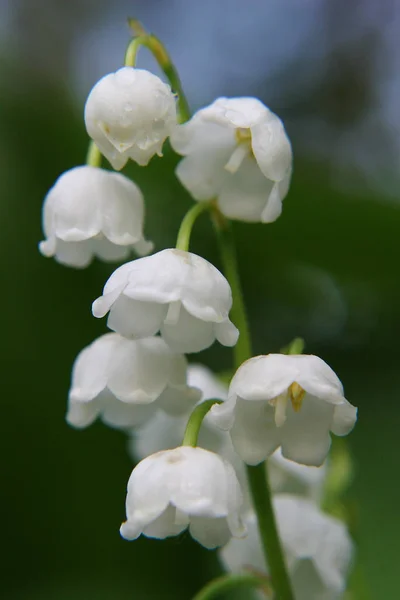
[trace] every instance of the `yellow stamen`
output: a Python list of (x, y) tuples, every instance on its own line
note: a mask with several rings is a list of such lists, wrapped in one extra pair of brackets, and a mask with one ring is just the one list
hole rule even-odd
[(289, 393), (293, 409), (295, 412), (299, 412), (301, 408), (303, 399), (305, 394), (305, 390), (296, 382), (293, 382), (289, 388)]
[(239, 144), (245, 142), (251, 142), (251, 130), (248, 128), (237, 128), (235, 131), (235, 135), (237, 143)]

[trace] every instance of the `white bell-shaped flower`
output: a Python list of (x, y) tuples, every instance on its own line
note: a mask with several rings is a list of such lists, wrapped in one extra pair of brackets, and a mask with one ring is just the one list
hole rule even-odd
[(151, 256), (130, 262), (118, 268), (111, 276), (104, 287), (103, 295), (93, 303), (93, 316), (102, 318), (109, 310), (108, 327), (126, 337), (138, 338), (151, 335), (159, 331), (170, 347), (177, 352), (198, 352), (210, 346), (216, 339), (225, 346), (234, 346), (238, 337), (238, 330), (227, 317), (232, 304), (232, 297), (230, 287), (224, 276), (208, 261), (194, 254), (174, 249), (166, 249)]
[(103, 155), (108, 159), (114, 169), (120, 170), (130, 158), (140, 165), (146, 165), (155, 154), (162, 156), (162, 147), (165, 140), (172, 132), (177, 122), (175, 97), (168, 85), (150, 71), (129, 67), (123, 67), (116, 72), (106, 75), (94, 86), (89, 95), (85, 107), (85, 123), (88, 134), (94, 141)]
[(270, 354), (252, 358), (242, 364), (231, 381), (228, 401), (221, 405), (212, 407), (211, 414), (217, 425), (230, 431), (233, 444), (237, 452), (247, 464), (255, 465), (267, 458), (281, 445), (283, 457), (299, 463), (312, 466), (320, 466), (326, 458), (331, 444), (330, 431), (339, 436), (347, 435), (354, 427), (357, 416), (357, 409), (344, 398), (342, 384), (331, 368), (321, 359), (312, 355), (292, 355)]
[(243, 536), (245, 532), (239, 514), (242, 503), (242, 493), (234, 470), (230, 463), (218, 455), (198, 447), (182, 446), (174, 449), (159, 452), (142, 460), (134, 469), (129, 479), (126, 503), (127, 521), (122, 524), (120, 531), (124, 539), (133, 540), (143, 534), (148, 537), (162, 538), (177, 535), (188, 527), (192, 537), (207, 548), (214, 548), (224, 544), (233, 536)]
[[(339, 600), (346, 588), (346, 580), (353, 553), (353, 545), (345, 525), (338, 520), (321, 512), (310, 500), (290, 495), (280, 494), (274, 497), (273, 501), (278, 528), (296, 600)], [(243, 518), (249, 534), (242, 540), (231, 539), (219, 553), (220, 558), (227, 571), (240, 572), (249, 568), (261, 573), (266, 571), (264, 559), (258, 531), (256, 515), (250, 512)]]
[[(161, 450), (173, 449), (182, 443), (189, 416), (193, 409), (193, 405), (188, 405), (187, 410), (184, 414), (178, 416), (169, 414), (164, 411), (156, 411), (150, 419), (141, 426), (133, 430), (129, 443), (129, 451), (133, 459), (142, 459)], [(187, 370), (187, 385), (201, 392), (201, 402), (210, 399), (226, 400), (228, 389), (214, 374), (211, 370), (200, 364), (189, 364)], [(229, 434), (216, 427), (208, 413), (203, 420), (198, 439), (198, 446), (217, 453), (232, 462), (228, 449), (233, 453), (232, 445)]]
[(186, 378), (187, 363), (183, 356), (174, 354), (160, 337), (153, 337), (136, 340), (130, 340), (112, 332), (102, 336), (81, 351), (74, 363), (67, 416), (67, 420), (71, 425), (81, 428), (88, 426), (98, 417), (112, 427), (127, 429), (142, 423), (153, 415), (159, 408), (173, 415), (186, 414), (200, 398), (200, 391), (187, 385)]
[(129, 179), (121, 174), (115, 173), (91, 166), (78, 166), (60, 176), (45, 198), (43, 209), (43, 228), (46, 239), (39, 244), (40, 253), (48, 257), (54, 256), (58, 262), (75, 267), (85, 267), (91, 262), (94, 256), (107, 261), (118, 261), (126, 259), (133, 249), (139, 256), (149, 253), (154, 245), (143, 238), (144, 202), (140, 189)]
[(274, 493), (279, 493), (296, 494), (300, 496), (305, 496), (319, 503), (323, 494), (327, 471), (326, 466), (326, 462), (320, 467), (309, 466), (297, 463), (282, 456), (281, 448), (279, 448), (268, 458), (268, 471), (270, 484)]
[(206, 201), (216, 197), (219, 210), (229, 218), (250, 222), (274, 222), (282, 212), (282, 201), (286, 195), (289, 187), (292, 168), (292, 152), (290, 143), (280, 119), (256, 98), (244, 97), (242, 98), (218, 98), (209, 106), (198, 111), (187, 123), (177, 126), (171, 137), (171, 144), (175, 151), (185, 157), (178, 165), (176, 172), (178, 178), (197, 201)]

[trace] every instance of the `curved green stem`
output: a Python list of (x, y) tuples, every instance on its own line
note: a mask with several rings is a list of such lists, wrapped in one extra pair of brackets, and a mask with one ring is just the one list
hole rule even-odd
[[(256, 466), (247, 466), (247, 473), (255, 511), (257, 516), (260, 539), (275, 594), (277, 600), (294, 600), (292, 589), (285, 562), (283, 551), (277, 529), (271, 498), (271, 492), (269, 487), (267, 467), (266, 463), (262, 463)], [(231, 314), (232, 320), (238, 328), (240, 332), (238, 343), (234, 349), (234, 360), (236, 369), (252, 356), (250, 334), (239, 274), (232, 229), (229, 223), (216, 209), (214, 215), (214, 222), (218, 236), (224, 272), (232, 289), (233, 303)]]
[(235, 248), (233, 233), (231, 224), (219, 213), (215, 211), (213, 215), (214, 224), (217, 232), (224, 273), (230, 285), (232, 291), (233, 303), (230, 315), (233, 322), (239, 330), (240, 333), (238, 341), (233, 350), (234, 354), (234, 365), (236, 369), (244, 362), (252, 357), (251, 341), (249, 328), (240, 280)]
[(176, 249), (184, 251), (188, 251), (189, 247), (191, 233), (194, 224), (199, 215), (211, 208), (211, 204), (207, 202), (198, 202), (187, 212), (182, 221), (180, 227), (177, 238)]
[(224, 593), (240, 587), (245, 587), (258, 588), (268, 592), (269, 590), (268, 581), (266, 577), (259, 576), (251, 574), (242, 574), (240, 575), (226, 575), (212, 581), (208, 584), (199, 592), (195, 596), (192, 600), (212, 600), (220, 595)]
[(214, 399), (210, 399), (199, 404), (192, 412), (189, 418), (186, 428), (182, 444), (184, 446), (189, 446), (196, 447), (200, 428), (202, 424), (204, 418), (213, 405), (222, 403), (222, 400)]
[[(172, 89), (178, 96), (178, 119), (181, 124), (190, 119), (191, 115), (188, 103), (185, 95), (182, 86), (178, 73), (165, 47), (159, 39), (152, 34), (148, 34), (140, 27), (140, 36), (134, 37), (128, 46), (125, 56), (124, 66), (136, 67), (138, 49), (142, 46), (147, 47), (153, 55), (166, 76), (170, 84)], [(137, 21), (129, 20), (130, 24), (135, 34), (138, 30)]]
[(102, 159), (102, 155), (93, 140), (89, 144), (89, 146), (86, 159), (86, 164), (90, 166), (96, 167), (100, 167), (101, 165)]
[(275, 591), (277, 600), (294, 600), (294, 597), (284, 558), (283, 551), (277, 529), (275, 517), (272, 503), (267, 471), (265, 462), (255, 466), (247, 466), (247, 474), (255, 511), (257, 515), (261, 543), (266, 562), (268, 565), (271, 578), (272, 586)]

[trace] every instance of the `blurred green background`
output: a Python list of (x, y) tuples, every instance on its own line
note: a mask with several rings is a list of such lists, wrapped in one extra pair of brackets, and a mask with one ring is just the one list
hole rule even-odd
[[(140, 17), (176, 51), (176, 62), (187, 76), (192, 104), (211, 102), (217, 94), (257, 95), (284, 119), (295, 150), (295, 176), (280, 219), (271, 226), (235, 224), (238, 251), (256, 353), (274, 352), (298, 335), (306, 337), (307, 351), (321, 355), (342, 378), (348, 399), (360, 408), (358, 425), (349, 439), (357, 469), (351, 495), (358, 521), (359, 558), (365, 567), (371, 598), (398, 598), (399, 480), (399, 362), (400, 304), (399, 255), (400, 212), (396, 182), (398, 124), (384, 118), (370, 126), (369, 116), (382, 108), (382, 87), (377, 66), (385, 64), (387, 79), (392, 76), (385, 59), (394, 17), (387, 1), (372, 19), (371, 2), (363, 1), (353, 10), (343, 1), (302, 3), (311, 23), (295, 51), (289, 42), (296, 29), (296, 2), (255, 2), (247, 13), (239, 2), (222, 0), (215, 16), (212, 2), (201, 3), (205, 28), (197, 21), (200, 9), (190, 2), (116, 2), (112, 9), (105, 2), (3, 1), (0, 55), (0, 146), (1, 216), (0, 255), (2, 326), (1, 365), (3, 385), (2, 402), (2, 597), (12, 600), (41, 599), (70, 600), (189, 599), (219, 568), (215, 553), (205, 551), (187, 536), (161, 543), (143, 539), (130, 544), (119, 537), (118, 528), (123, 519), (126, 483), (132, 467), (124, 435), (96, 424), (84, 432), (73, 431), (64, 421), (71, 365), (80, 349), (106, 330), (105, 322), (92, 318), (90, 308), (114, 266), (96, 263), (83, 271), (68, 269), (40, 256), (36, 247), (41, 238), (41, 205), (46, 192), (63, 171), (83, 162), (88, 144), (82, 117), (84, 98), (97, 77), (120, 64), (128, 37), (124, 16)], [(154, 159), (146, 170), (130, 165), (126, 170), (142, 188), (147, 202), (146, 233), (159, 250), (174, 243), (179, 223), (191, 202), (172, 174), (178, 159), (167, 147), (164, 159)], [(205, 218), (196, 225), (191, 249), (220, 265), (212, 230)], [(216, 346), (190, 359), (203, 361), (216, 370), (230, 367), (231, 351)], [(77, 55), (96, 38), (95, 59), (84, 62), (86, 71), (76, 84)], [(263, 26), (277, 29), (277, 34), (263, 48)], [(203, 80), (195, 87), (189, 66), (192, 58)], [(209, 40), (201, 47), (188, 45), (191, 35)], [(244, 33), (256, 27), (255, 39)], [(225, 23), (223, 5), (231, 16)]]

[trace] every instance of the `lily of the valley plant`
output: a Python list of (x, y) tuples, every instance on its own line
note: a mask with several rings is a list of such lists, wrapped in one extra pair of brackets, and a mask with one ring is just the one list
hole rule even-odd
[[(120, 262), (102, 289), (93, 291), (92, 313), (111, 329), (79, 352), (73, 367), (66, 421), (75, 428), (86, 428), (97, 419), (126, 433), (130, 454), (137, 463), (127, 483), (126, 518), (119, 531), (129, 541), (142, 536), (161, 539), (188, 531), (193, 539), (207, 548), (217, 548), (225, 575), (207, 584), (195, 599), (206, 600), (240, 586), (254, 587), (257, 596), (280, 600), (332, 600), (344, 597), (353, 560), (353, 544), (345, 521), (323, 511), (324, 507), (342, 503), (339, 490), (326, 485), (336, 457), (329, 454), (333, 436), (346, 436), (356, 424), (357, 410), (345, 397), (340, 379), (321, 357), (302, 354), (303, 345), (297, 338), (285, 352), (252, 357), (250, 336), (237, 266), (230, 219), (268, 225), (280, 217), (292, 174), (292, 148), (282, 121), (257, 98), (219, 98), (191, 116), (178, 75), (159, 39), (140, 30), (128, 47), (124, 67), (103, 77), (90, 92), (85, 109), (85, 124), (91, 139), (87, 161), (62, 174), (47, 194), (43, 208), (44, 240), (38, 245), (42, 254), (70, 267), (85, 268), (93, 259)], [(137, 184), (118, 172), (131, 160), (145, 167), (155, 154), (161, 157), (166, 139), (181, 157), (175, 173), (195, 202), (181, 222), (175, 247), (151, 253), (154, 245), (144, 236), (145, 199)], [(223, 272), (189, 249), (192, 228), (201, 213), (208, 213), (220, 242)], [(185, 354), (193, 355), (217, 342), (233, 349), (234, 362), (230, 382), (200, 364), (189, 364)], [(135, 66), (140, 45), (152, 50), (169, 82)]]

